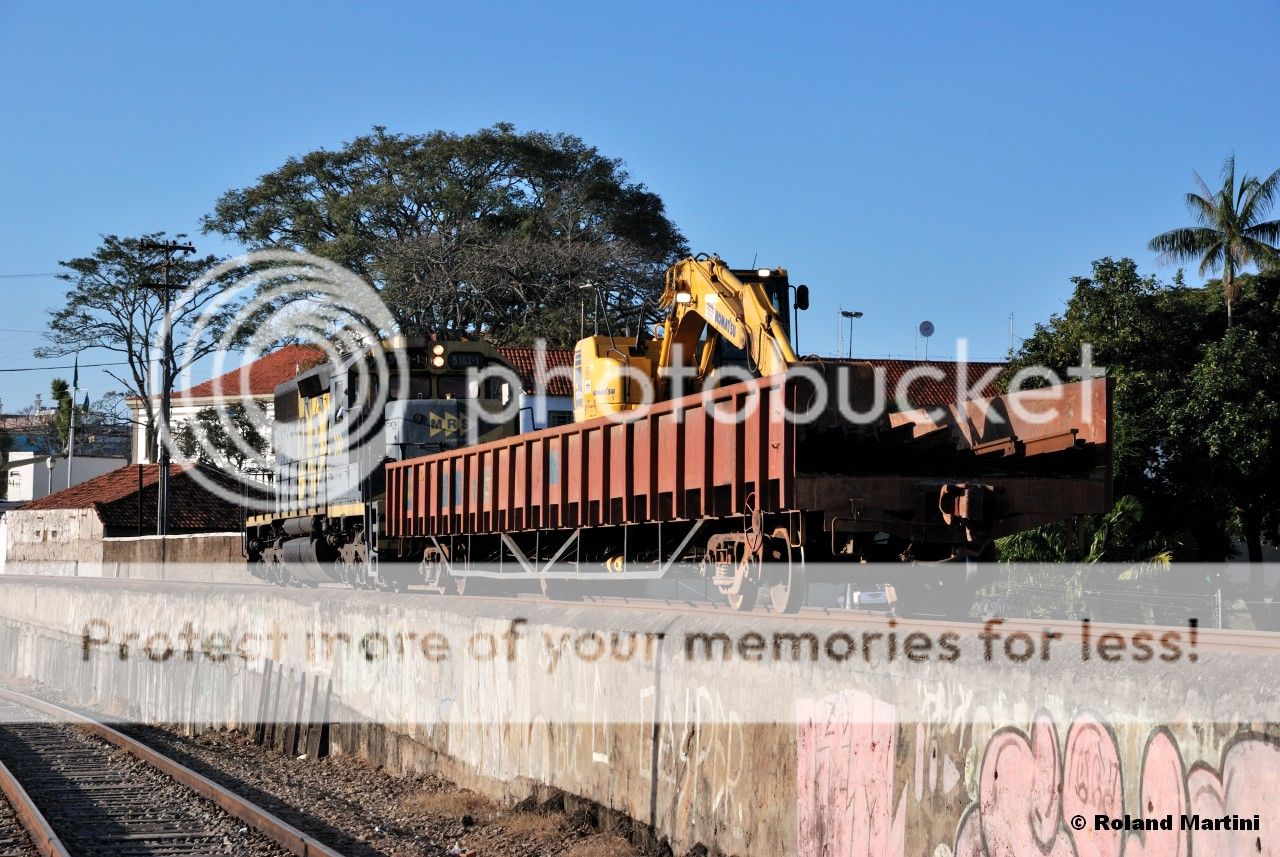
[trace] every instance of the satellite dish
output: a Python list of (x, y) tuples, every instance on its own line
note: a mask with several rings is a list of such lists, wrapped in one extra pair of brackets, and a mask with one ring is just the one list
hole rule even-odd
[(935, 327), (931, 321), (926, 320), (921, 322), (918, 329), (920, 335), (926, 338), (931, 337), (935, 331)]

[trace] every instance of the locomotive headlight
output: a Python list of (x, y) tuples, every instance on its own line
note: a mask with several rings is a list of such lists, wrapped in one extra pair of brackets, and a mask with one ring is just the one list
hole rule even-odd
[(445, 360), (443, 356), (435, 356), (432, 361), (432, 365), (438, 368), (445, 366)]
[(433, 355), (443, 355), (445, 352), (445, 347), (441, 344), (436, 344), (433, 348)]

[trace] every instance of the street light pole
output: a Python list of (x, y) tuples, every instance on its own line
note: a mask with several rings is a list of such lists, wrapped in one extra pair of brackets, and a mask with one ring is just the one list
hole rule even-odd
[(840, 315), (849, 320), (848, 353), (848, 358), (852, 359), (853, 320), (863, 317), (863, 312), (855, 311), (841, 310)]
[(172, 346), (171, 292), (175, 287), (170, 282), (170, 272), (173, 261), (173, 254), (177, 252), (192, 253), (196, 250), (193, 245), (169, 241), (161, 243), (143, 240), (140, 245), (141, 250), (159, 252), (163, 254), (162, 268), (163, 282), (159, 284), (144, 284), (144, 288), (156, 289), (161, 292), (163, 304), (163, 320), (161, 414), (157, 460), (158, 468), (157, 535), (164, 536), (168, 534), (171, 396), (172, 378), (171, 374)]
[[(598, 335), (598, 329), (599, 313), (597, 303), (598, 296), (595, 291), (595, 286), (591, 281), (587, 281), (578, 287), (579, 291), (584, 293), (588, 291), (592, 291), (593, 303), (593, 335)], [(580, 295), (580, 339), (585, 338), (585, 294)]]

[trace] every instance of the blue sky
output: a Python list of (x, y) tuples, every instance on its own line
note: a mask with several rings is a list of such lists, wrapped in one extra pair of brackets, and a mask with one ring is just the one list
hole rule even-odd
[[(661, 195), (695, 250), (717, 252), (735, 265), (783, 265), (813, 289), (813, 307), (801, 320), (801, 351), (834, 353), (839, 307), (860, 309), (853, 348), (857, 354), (912, 356), (921, 319), (936, 323), (930, 356), (954, 354), (956, 336), (968, 337), (974, 357), (1003, 356), (1011, 312), (1019, 336), (1063, 306), (1071, 275), (1086, 273), (1095, 257), (1128, 255), (1154, 271), (1146, 240), (1189, 219), (1181, 200), (1196, 168), (1213, 184), (1223, 157), (1234, 149), (1242, 168), (1254, 174), (1280, 167), (1280, 116), (1273, 87), (1280, 76), (1280, 7), (1273, 3), (1028, 3), (570, 4), (501, 3), (343, 4), (23, 4), (0, 0), (0, 275), (55, 272), (57, 260), (90, 253), (102, 233), (192, 232), (222, 191), (251, 183), (290, 155), (339, 144), (379, 123), (406, 133), (441, 128), (464, 132), (502, 120), (526, 129), (567, 130), (628, 163), (633, 176)], [(0, 278), (0, 368), (37, 366), (30, 352), (64, 287), (58, 280)], [(60, 371), (0, 372), (4, 410), (23, 408)], [(95, 397), (114, 386), (101, 370), (85, 370), (81, 378)], [(236, 248), (197, 234), (200, 250), (229, 253)]]

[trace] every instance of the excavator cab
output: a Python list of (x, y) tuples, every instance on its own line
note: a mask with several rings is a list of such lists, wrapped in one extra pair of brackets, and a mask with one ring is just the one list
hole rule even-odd
[(574, 380), (574, 421), (580, 421), (631, 411), (647, 401), (653, 402), (661, 342), (651, 337), (642, 341), (634, 336), (592, 335), (581, 340), (575, 345), (573, 366)]

